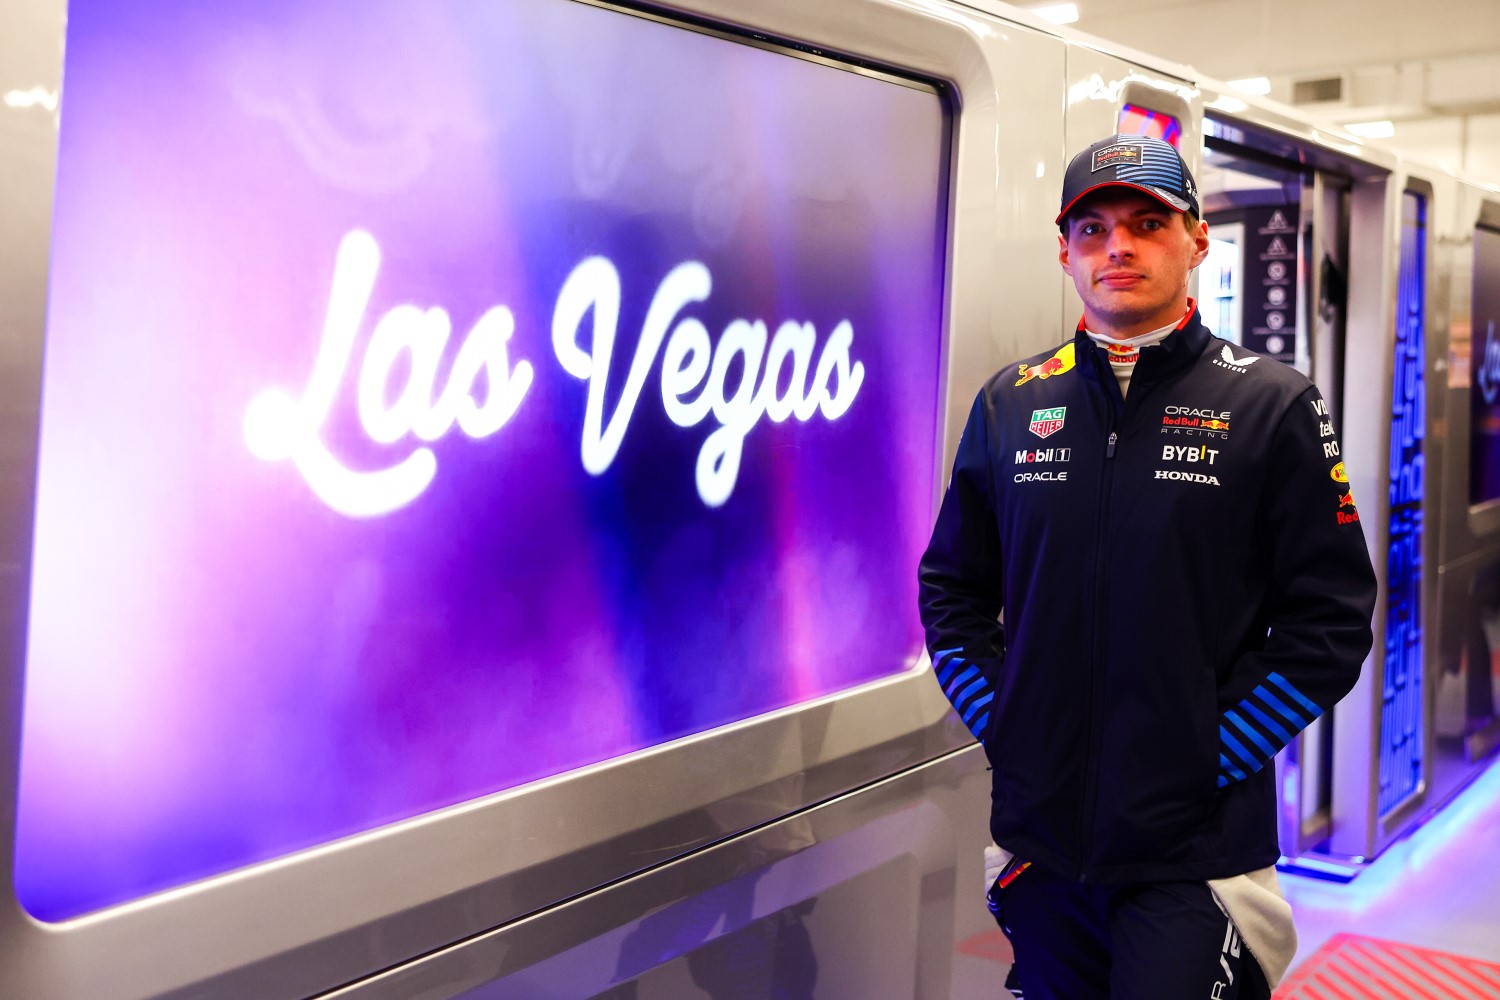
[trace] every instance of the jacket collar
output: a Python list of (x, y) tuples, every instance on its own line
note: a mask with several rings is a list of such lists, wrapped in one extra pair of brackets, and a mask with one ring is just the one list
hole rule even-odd
[[(1157, 345), (1143, 349), (1132, 379), (1132, 385), (1153, 383), (1196, 362), (1208, 345), (1212, 335), (1202, 323), (1195, 300), (1189, 298), (1187, 312), (1176, 329)], [(1109, 385), (1115, 385), (1115, 377), (1086, 333), (1084, 320), (1080, 318), (1075, 334), (1075, 351), (1078, 356), (1086, 355), (1095, 358), (1095, 363), (1084, 367), (1090, 378)]]

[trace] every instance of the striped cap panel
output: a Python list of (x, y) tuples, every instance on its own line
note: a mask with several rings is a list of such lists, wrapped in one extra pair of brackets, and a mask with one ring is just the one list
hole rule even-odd
[(1116, 179), (1132, 183), (1160, 185), (1174, 191), (1183, 190), (1186, 185), (1179, 159), (1168, 150), (1149, 143), (1142, 143), (1141, 147), (1143, 154), (1141, 164), (1119, 163), (1116, 167)]

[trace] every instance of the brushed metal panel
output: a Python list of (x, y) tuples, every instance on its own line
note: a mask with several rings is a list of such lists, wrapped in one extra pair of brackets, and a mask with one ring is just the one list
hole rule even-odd
[[(463, 997), (467, 1000), (498, 1000), (503, 997), (660, 1000), (704, 996), (817, 996), (963, 999), (951, 986), (955, 928), (986, 923), (975, 865), (985, 840), (983, 817), (989, 787), (982, 753), (976, 746), (518, 922), (327, 995), (327, 1000)], [(994, 966), (994, 982), (980, 996), (994, 996), (1003, 967)]]
[(1343, 453), (1351, 457), (1350, 489), (1364, 506), (1361, 524), (1380, 586), (1372, 625), (1374, 642), (1355, 687), (1333, 711), (1334, 736), (1331, 847), (1335, 853), (1365, 856), (1373, 855), (1376, 804), (1378, 799), (1378, 736), (1384, 681), (1384, 640), (1387, 602), (1385, 558), (1389, 531), (1388, 466), (1396, 288), (1401, 195), (1392, 175), (1356, 179), (1349, 200), (1348, 332), (1344, 376), (1347, 392), (1342, 420)]
[(0, 186), (0, 995), (35, 996), (28, 978), (9, 970), (21, 970), (40, 930), (30, 923), (14, 900), (12, 863), (29, 593), (42, 363), (42, 331), (45, 318), (51, 221), (56, 169), (64, 10), (63, 0), (19, 0), (0, 14), (0, 176), (6, 179)]
[(961, 0), (965, 5), (1033, 27), (1047, 34), (1055, 36), (1075, 46), (1125, 60), (1150, 73), (1182, 81), (1195, 79), (1198, 74), (1193, 68), (1156, 54), (1136, 49), (1118, 42), (1091, 35), (1067, 26), (1061, 26), (1037, 16), (1028, 8), (1015, 6), (995, 0)]

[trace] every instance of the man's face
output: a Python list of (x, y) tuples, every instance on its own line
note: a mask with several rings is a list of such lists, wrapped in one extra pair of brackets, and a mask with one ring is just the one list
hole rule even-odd
[(1206, 223), (1198, 223), (1197, 232), (1189, 232), (1181, 216), (1145, 194), (1125, 188), (1105, 188), (1076, 205), (1066, 220), (1066, 236), (1059, 236), (1062, 269), (1072, 277), (1085, 308), (1088, 329), (1120, 340), (1177, 322), (1185, 314), (1189, 273), (1205, 259), (1209, 248)]

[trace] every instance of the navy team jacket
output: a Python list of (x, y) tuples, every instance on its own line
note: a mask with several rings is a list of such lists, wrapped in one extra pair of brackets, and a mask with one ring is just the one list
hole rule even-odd
[(1351, 689), (1369, 649), (1376, 582), (1331, 418), (1317, 390), (1297, 371), (1211, 335), (1194, 313), (1159, 345), (1143, 349), (1124, 400), (1106, 359), (1081, 330), (1061, 348), (1004, 369), (986, 383), (972, 407), (930, 543), (919, 568), (920, 609), (936, 677), (966, 725), (981, 739), (993, 768), (991, 832), (996, 844), (1056, 874), (1103, 883), (1228, 877), (1274, 864), (1278, 858), (1273, 755)]

